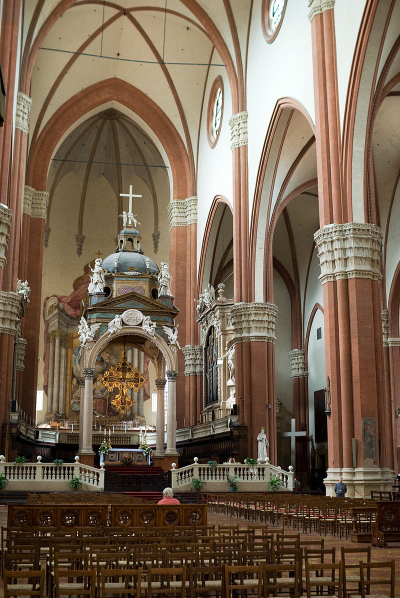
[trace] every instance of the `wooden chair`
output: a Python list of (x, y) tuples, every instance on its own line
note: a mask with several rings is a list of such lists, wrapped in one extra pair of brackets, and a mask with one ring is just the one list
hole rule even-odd
[(90, 598), (95, 598), (96, 580), (95, 576), (96, 572), (93, 570), (73, 569), (55, 568), (55, 598), (58, 598), (72, 596), (87, 596)]
[[(319, 563), (321, 564), (306, 563), (306, 584), (307, 598), (315, 597), (316, 596), (326, 598), (330, 597), (333, 598), (342, 598), (343, 582), (343, 567), (342, 562), (338, 563)], [(322, 576), (317, 576), (317, 572), (322, 572)]]
[[(347, 594), (361, 594), (361, 575), (359, 565), (361, 558), (364, 562), (371, 563), (371, 546), (351, 548), (341, 546), (341, 559), (343, 563), (343, 589), (345, 598), (346, 598)], [(349, 562), (349, 558), (353, 557), (353, 562)]]
[[(153, 596), (173, 596), (177, 598), (185, 598), (186, 588), (186, 568), (155, 568), (149, 567), (147, 574), (147, 598), (153, 598)], [(142, 585), (144, 589), (144, 583)]]
[[(389, 586), (389, 597), (391, 598), (395, 598), (395, 560), (383, 562), (367, 562), (360, 561), (361, 593), (362, 598), (377, 598), (378, 596), (381, 598), (388, 595), (382, 593), (382, 586)], [(371, 586), (377, 586), (377, 592), (371, 592)]]
[(110, 596), (116, 596), (120, 597), (125, 596), (132, 596), (138, 598), (140, 598), (142, 569), (118, 569), (116, 568), (110, 569), (102, 567), (100, 573), (100, 583), (98, 587), (100, 588), (100, 598), (106, 598)]
[(208, 567), (198, 567), (190, 565), (188, 571), (190, 598), (194, 598), (197, 596), (211, 595), (220, 596), (222, 598), (224, 590), (224, 566)]
[(266, 598), (272, 593), (273, 596), (289, 596), (292, 598), (298, 598), (300, 589), (299, 584), (299, 563), (294, 563), (291, 565), (269, 564), (263, 564), (263, 580), (262, 595)]
[(13, 596), (37, 596), (40, 598), (44, 598), (45, 582), (45, 569), (40, 570), (22, 571), (12, 571), (4, 570), (4, 597), (7, 598)]
[(262, 565), (254, 566), (231, 566), (225, 565), (225, 598), (231, 598), (234, 594), (236, 597), (240, 590), (241, 595), (255, 594), (259, 598), (261, 598), (262, 591), (263, 571)]

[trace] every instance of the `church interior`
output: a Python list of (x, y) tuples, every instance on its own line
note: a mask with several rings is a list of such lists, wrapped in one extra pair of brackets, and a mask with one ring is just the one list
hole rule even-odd
[(338, 478), (343, 477), (349, 498), (371, 497), (373, 492), (392, 492), (398, 471), (400, 423), (400, 182), (400, 38), (400, 0), (34, 0), (0, 0), (0, 408), (2, 468), (8, 463), (80, 462), (95, 477), (130, 459), (135, 468), (152, 467), (189, 490), (184, 473), (193, 465), (211, 467), (207, 491), (230, 491), (212, 476), (213, 468), (225, 464), (255, 467), (250, 471), (236, 467), (243, 492), (265, 491), (270, 477), (282, 476), (287, 489), (334, 496)]

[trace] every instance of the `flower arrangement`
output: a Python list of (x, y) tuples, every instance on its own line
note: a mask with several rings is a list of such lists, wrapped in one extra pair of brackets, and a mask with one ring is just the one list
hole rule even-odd
[(63, 464), (64, 463), (62, 459), (54, 459), (53, 461), (53, 465), (58, 468), (60, 468)]
[(121, 463), (125, 466), (131, 466), (133, 463), (133, 458), (129, 456), (123, 456), (121, 459)]
[(152, 453), (152, 448), (147, 444), (142, 444), (141, 448), (145, 454), (147, 456)]
[(236, 476), (232, 475), (228, 475), (227, 477), (227, 481), (230, 486), (232, 492), (233, 491), (237, 491), (238, 487), (238, 481)]
[(0, 474), (0, 489), (3, 490), (6, 486), (9, 480), (6, 478), (4, 474)]
[(107, 455), (109, 451), (109, 445), (107, 440), (105, 438), (99, 447), (98, 452), (100, 454)]
[(282, 481), (278, 476), (274, 475), (275, 476), (272, 476), (269, 483), (270, 491), (275, 491), (279, 490), (280, 486), (282, 485)]
[(25, 464), (26, 462), (26, 457), (24, 456), (18, 456), (14, 459), (14, 463), (21, 466)]
[(75, 477), (71, 479), (70, 483), (70, 487), (73, 488), (74, 491), (76, 491), (82, 486), (82, 482), (80, 477)]
[(249, 465), (257, 465), (257, 461), (256, 459), (247, 457), (245, 460), (245, 463)]

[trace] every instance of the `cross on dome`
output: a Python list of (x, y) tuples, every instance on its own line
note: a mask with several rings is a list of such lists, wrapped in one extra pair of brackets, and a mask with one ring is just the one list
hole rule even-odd
[(132, 189), (132, 185), (130, 185), (129, 192), (128, 194), (120, 194), (121, 197), (129, 197), (129, 205), (128, 212), (123, 211), (123, 213), (119, 216), (123, 218), (123, 223), (124, 229), (128, 223), (129, 225), (133, 224), (136, 229), (137, 224), (141, 223), (137, 221), (136, 216), (132, 212), (132, 201), (133, 197), (142, 197), (142, 195), (133, 194)]

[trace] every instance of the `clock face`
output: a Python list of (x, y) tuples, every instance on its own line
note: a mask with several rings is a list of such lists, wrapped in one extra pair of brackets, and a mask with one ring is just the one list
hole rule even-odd
[(269, 17), (269, 26), (272, 32), (276, 31), (282, 17), (283, 11), (285, 6), (286, 0), (270, 0)]

